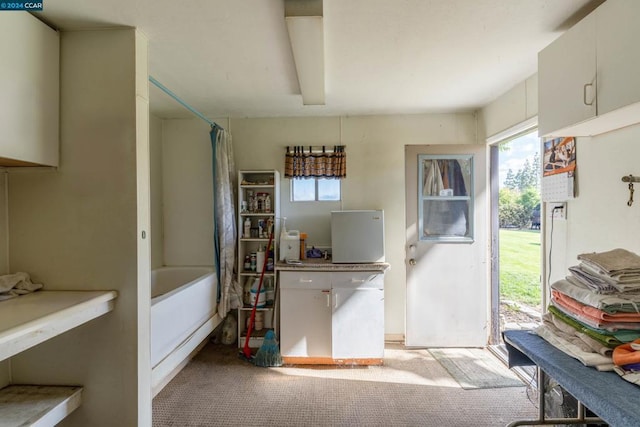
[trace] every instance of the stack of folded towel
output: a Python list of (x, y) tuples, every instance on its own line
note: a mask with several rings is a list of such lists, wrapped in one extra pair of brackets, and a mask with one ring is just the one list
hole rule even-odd
[(569, 269), (570, 274), (564, 279), (553, 283), (551, 287), (551, 299), (548, 311), (543, 317), (543, 323), (535, 332), (555, 346), (588, 366), (592, 366), (599, 370), (617, 370), (617, 365), (612, 357), (616, 348), (634, 341), (640, 339), (640, 256), (624, 249), (615, 249), (607, 252), (582, 254), (578, 256), (580, 264)]
[(42, 288), (42, 284), (33, 284), (28, 273), (19, 272), (18, 273), (0, 276), (0, 301), (12, 298), (21, 295), (36, 291)]

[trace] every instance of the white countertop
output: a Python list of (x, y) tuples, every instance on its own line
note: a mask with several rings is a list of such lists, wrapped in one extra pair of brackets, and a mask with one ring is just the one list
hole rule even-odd
[(391, 265), (385, 262), (367, 263), (334, 263), (330, 260), (325, 260), (321, 258), (310, 258), (301, 261), (299, 264), (291, 264), (278, 261), (275, 268), (280, 271), (298, 271), (302, 270), (307, 271), (366, 271), (385, 272)]

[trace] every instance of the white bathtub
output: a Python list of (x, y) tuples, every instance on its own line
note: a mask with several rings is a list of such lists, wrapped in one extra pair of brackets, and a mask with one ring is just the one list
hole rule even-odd
[(222, 320), (217, 314), (217, 279), (213, 267), (162, 267), (151, 271), (151, 351), (152, 381), (155, 395), (186, 363), (192, 354)]

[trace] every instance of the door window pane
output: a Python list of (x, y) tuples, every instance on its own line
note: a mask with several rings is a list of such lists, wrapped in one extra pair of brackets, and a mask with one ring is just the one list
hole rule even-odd
[(420, 240), (472, 242), (473, 238), (473, 157), (469, 155), (452, 156), (440, 155), (420, 155), (419, 160), (419, 224)]

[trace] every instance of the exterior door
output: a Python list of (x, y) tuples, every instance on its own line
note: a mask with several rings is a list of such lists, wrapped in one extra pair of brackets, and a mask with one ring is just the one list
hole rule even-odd
[(469, 347), (486, 346), (489, 334), (489, 267), (488, 263), (489, 245), (488, 223), (487, 147), (483, 145), (435, 145), (431, 146), (406, 146), (405, 151), (406, 193), (406, 273), (407, 280), (406, 323), (406, 345), (413, 347)]

